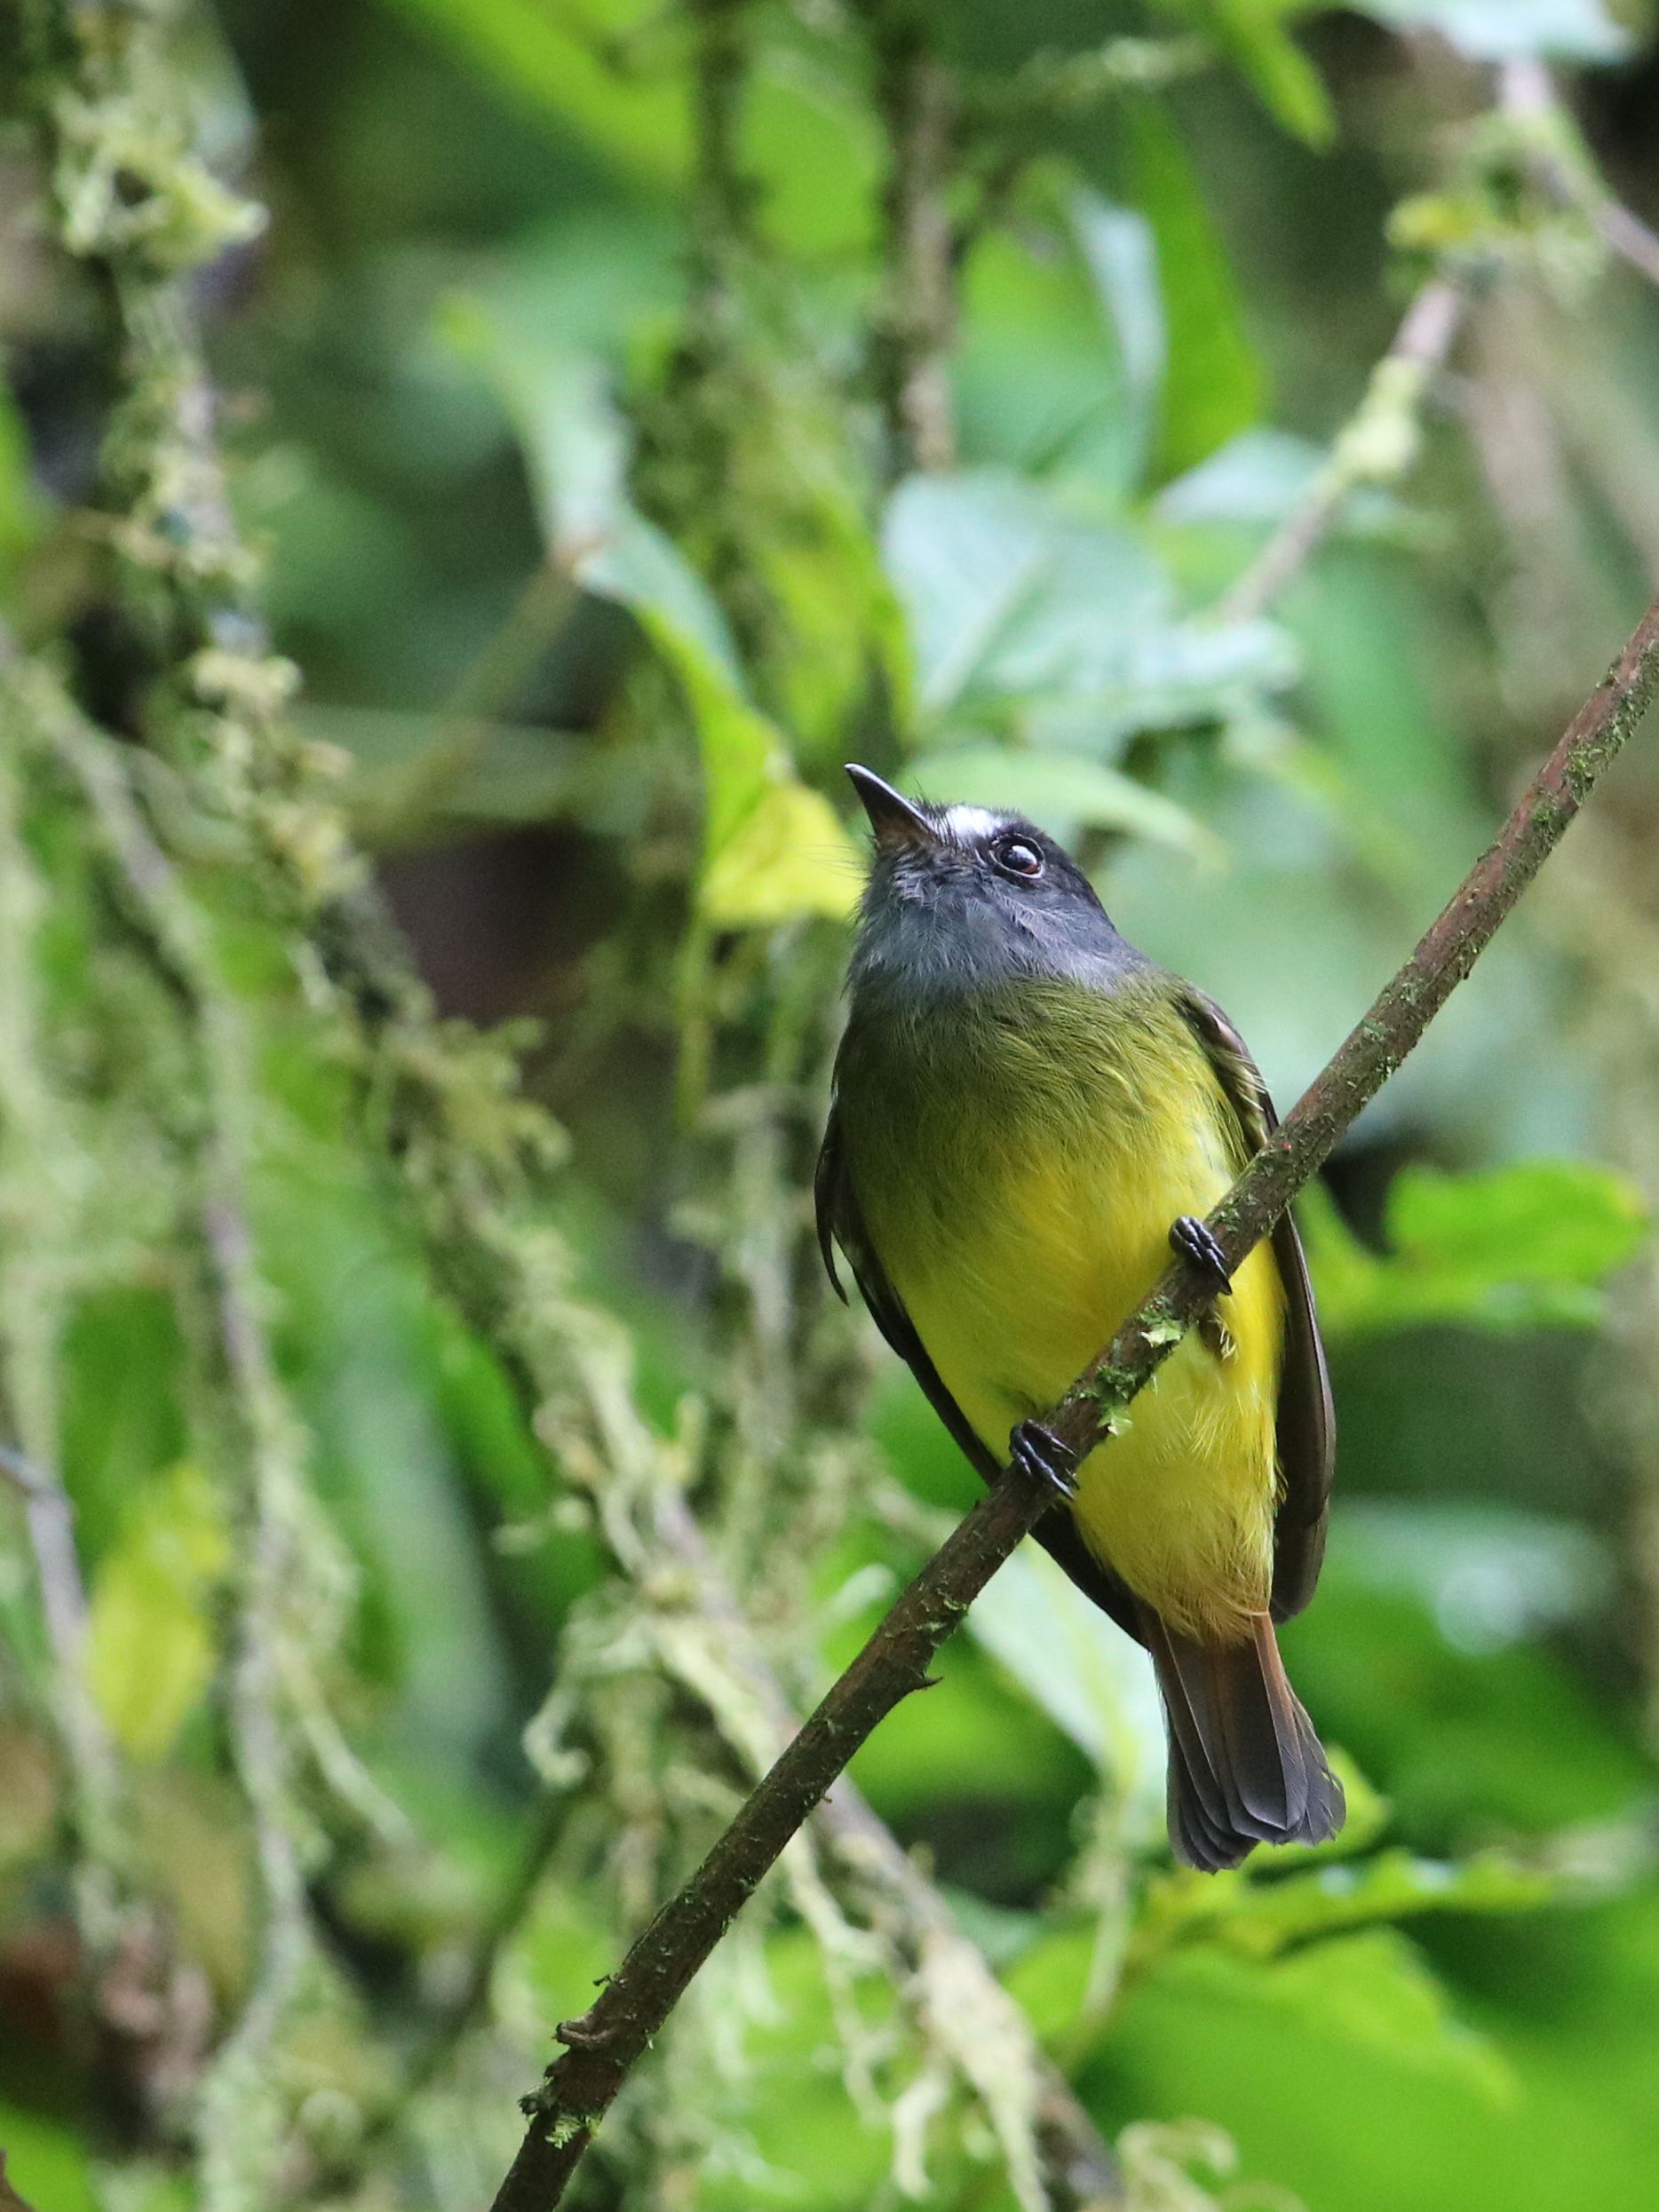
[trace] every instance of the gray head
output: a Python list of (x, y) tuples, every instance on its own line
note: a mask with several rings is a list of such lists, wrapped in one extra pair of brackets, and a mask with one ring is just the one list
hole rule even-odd
[(1116, 932), (1086, 877), (1059, 844), (1023, 817), (967, 805), (940, 807), (909, 801), (866, 768), (850, 764), (846, 771), (864, 804), (874, 832), (874, 857), (849, 972), (854, 997), (910, 1008), (926, 1000), (956, 997), (1023, 978), (1068, 979), (1105, 986), (1148, 963)]

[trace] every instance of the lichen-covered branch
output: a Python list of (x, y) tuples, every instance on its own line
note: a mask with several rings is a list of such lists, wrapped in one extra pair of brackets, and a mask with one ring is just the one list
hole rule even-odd
[[(747, 1801), (695, 1875), (663, 1907), (585, 2014), (558, 2030), (564, 2049), (527, 2105), (530, 2127), (495, 2201), (494, 2212), (546, 2212), (559, 2202), (599, 2121), (701, 1966), (772, 1865), (880, 1720), (927, 1678), (932, 1656), (997, 1568), (1052, 1506), (1052, 1499), (1011, 1466), (917, 1576)], [(1640, 718), (1659, 679), (1659, 602), (1655, 602), (1515, 807), (1506, 824), (1407, 961), (1208, 1220), (1230, 1266), (1236, 1268), (1323, 1162), (1341, 1136), (1410, 1051), (1502, 924)], [(1113, 1417), (1131, 1401), (1203, 1310), (1207, 1286), (1176, 1264), (1047, 1418), (1079, 1455), (1110, 1438)]]
[(108, 1871), (119, 1858), (121, 1775), (113, 1744), (86, 1685), (83, 1657), (87, 1615), (83, 1581), (67, 1495), (46, 1474), (60, 1457), (59, 1354), (66, 1323), (76, 1204), (84, 1179), (43, 1048), (44, 1017), (36, 963), (39, 937), (47, 922), (51, 895), (26, 834), (24, 781), (13, 724), (13, 668), (0, 638), (0, 1407), (9, 1439), (4, 1471), (20, 1499), (36, 1567), (51, 1669), (47, 1695), (68, 1780), (68, 1826), (76, 1856), (77, 1921), (89, 1953), (104, 1949), (113, 1933), (114, 1891)]
[[(20, 1487), (41, 1590), (42, 1604), (55, 1668), (61, 1684), (73, 1684), (78, 1673), (86, 1618), (85, 1591), (74, 1534), (71, 1505), (61, 1486), (36, 1479)], [(80, 1764), (83, 1769), (107, 1762), (109, 1751), (100, 1732), (88, 1731), (83, 1714), (78, 1723), (83, 1739)]]
[(203, 2203), (214, 2212), (241, 2212), (261, 2200), (281, 2155), (282, 2103), (273, 2078), (272, 2052), (313, 1954), (296, 1789), (292, 1681), (303, 1637), (327, 1632), (308, 1613), (338, 1613), (318, 1577), (324, 1542), (314, 1524), (304, 1473), (305, 1438), (277, 1375), (265, 1312), (267, 1299), (248, 1217), (251, 1107), (246, 1087), (253, 1056), (232, 995), (218, 971), (205, 923), (139, 810), (115, 748), (82, 718), (44, 672), (24, 670), (15, 678), (33, 727), (83, 794), (120, 900), (184, 1003), (199, 1066), (202, 1097), (194, 1154), (200, 1253), (215, 1327), (223, 1424), (244, 1485), (240, 1504), (244, 1537), (228, 1701), (230, 1740), (251, 1820), (262, 1909), (258, 1962), (249, 2001), (203, 2081), (199, 2108)]
[[(588, 1493), (613, 1561), (641, 1600), (669, 1669), (709, 1711), (734, 1751), (758, 1772), (794, 1731), (796, 1721), (665, 1463), (671, 1450), (644, 1424), (627, 1387), (628, 1350), (608, 1318), (574, 1301), (563, 1249), (528, 1216), (520, 1159), (548, 1132), (540, 1112), (512, 1097), (510, 1063), (481, 1041), (437, 1030), (417, 1009), (404, 1008), (376, 1029), (373, 1090), (405, 1172), (437, 1278), (501, 1359), (566, 1481)], [(1006, 2071), (994, 2082), (965, 2076), (988, 2106), (1012, 2169), (1041, 2176), (1021, 2197), (1060, 2212), (1114, 2203), (1111, 2153), (978, 1952), (957, 1931), (942, 1899), (869, 1812), (842, 1794), (823, 1811), (824, 1875), (868, 1907), (876, 1897), (911, 1970), (908, 1994), (923, 2008), (948, 1980), (957, 1993), (950, 2022), (935, 2008), (923, 2026), (930, 2032), (997, 2022)], [(430, 2079), (479, 2011), (492, 1964), (533, 1899), (544, 1852), (560, 1830), (551, 1823), (484, 1940), (464, 1994), (417, 2062), (419, 2079)], [(749, 1685), (748, 1709), (761, 1712), (762, 1740), (733, 1724), (732, 1676)], [(805, 1862), (791, 1875), (798, 1907), (810, 1918), (815, 1871)], [(500, 1142), (479, 1141), (493, 1122)]]
[[(150, 212), (206, 194), (206, 181), (177, 127), (177, 88), (153, 73), (160, 16), (118, 13), (101, 30), (60, 0), (36, 0), (35, 90), (64, 247), (91, 268), (102, 292), (120, 403), (106, 444), (101, 491), (115, 532), (111, 586), (126, 612), (134, 680), (161, 677), (143, 732), (186, 768), (193, 798), (235, 821), (261, 859), (308, 979), (331, 981), (361, 1051), (364, 1102), (375, 1130), (402, 1161), (440, 1277), (502, 1356), (530, 1414), (571, 1469), (603, 1455), (597, 1510), (623, 1573), (642, 1580), (661, 1564), (639, 1545), (638, 1509), (657, 1459), (626, 1400), (625, 1364), (601, 1319), (571, 1307), (562, 1246), (520, 1213), (524, 1171), (545, 1158), (552, 1125), (516, 1097), (510, 1054), (438, 1023), (359, 873), (331, 833), (332, 809), (279, 720), (290, 674), (271, 657), (247, 593), (250, 567), (231, 525), (187, 273), (252, 224), (171, 226), (168, 255), (157, 258), (150, 226), (123, 218), (139, 170), (110, 185), (125, 147), (142, 166)], [(216, 2202), (266, 2155), (250, 2090), (295, 1978), (303, 1922), (297, 1858), (282, 1810), (294, 1752), (276, 1722), (281, 1685), (250, 1617), (234, 1667), (231, 1700), (242, 1777), (254, 1810), (266, 1899), (267, 1951), (250, 2005), (209, 2079), (205, 2107), (214, 2143), (234, 2146), (242, 2101), (241, 2159), (210, 2158)], [(698, 194), (687, 336), (704, 376), (734, 347), (735, 247), (746, 226), (735, 134), (747, 59), (744, 0), (700, 0), (696, 15)], [(246, 1213), (234, 1189), (221, 1188), (202, 1211), (224, 1348), (250, 1419), (245, 1441), (263, 1465), (282, 1463), (282, 1423), (250, 1417), (272, 1407)], [(211, 992), (166, 859), (93, 745), (82, 758), (131, 897), (187, 1001), (211, 1011)], [(258, 1515), (245, 1568), (250, 1595), (282, 1586), (281, 1518)]]
[(230, 518), (215, 438), (213, 403), (187, 289), (187, 274), (262, 227), (263, 211), (225, 189), (190, 146), (167, 41), (175, 11), (167, 5), (88, 8), (63, 0), (22, 0), (29, 86), (48, 158), (59, 242), (94, 274), (120, 368), (121, 394), (103, 445), (100, 487), (115, 554), (147, 617), (147, 650), (164, 660), (211, 645), (239, 653), (247, 649), (251, 565)]

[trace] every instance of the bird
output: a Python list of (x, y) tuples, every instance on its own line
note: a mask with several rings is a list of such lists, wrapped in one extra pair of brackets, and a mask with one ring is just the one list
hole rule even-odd
[[(876, 1322), (974, 1469), (992, 1482), (1010, 1458), (1055, 1494), (1035, 1533), (1076, 1585), (1150, 1653), (1166, 1717), (1169, 1842), (1179, 1863), (1211, 1873), (1239, 1865), (1257, 1845), (1329, 1841), (1345, 1820), (1344, 1792), (1283, 1668), (1274, 1628), (1312, 1598), (1324, 1551), (1335, 1434), (1329, 1380), (1304, 1253), (1290, 1215), (1232, 1272), (1203, 1220), (1275, 1125), (1265, 1084), (1237, 1029), (1208, 995), (1139, 952), (1116, 931), (1084, 872), (1056, 841), (1020, 814), (910, 800), (868, 768), (848, 765), (874, 839), (847, 973), (847, 1014), (814, 1185), (818, 1237), (831, 1283), (844, 1299), (838, 1249)], [(1203, 1279), (1203, 1315), (1102, 1442), (1079, 1459), (1041, 1420), (1152, 1288), (1174, 1251)]]

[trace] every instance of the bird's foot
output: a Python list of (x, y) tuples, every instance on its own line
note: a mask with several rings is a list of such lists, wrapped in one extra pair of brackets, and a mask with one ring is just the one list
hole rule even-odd
[(1169, 1232), (1169, 1241), (1174, 1251), (1198, 1272), (1217, 1296), (1229, 1294), (1233, 1287), (1230, 1271), (1221, 1246), (1204, 1222), (1192, 1216), (1178, 1217)]
[(1010, 1436), (1009, 1449), (1012, 1461), (1031, 1479), (1052, 1490), (1060, 1499), (1069, 1501), (1076, 1496), (1078, 1457), (1076, 1452), (1058, 1436), (1035, 1420), (1025, 1420), (1015, 1426)]

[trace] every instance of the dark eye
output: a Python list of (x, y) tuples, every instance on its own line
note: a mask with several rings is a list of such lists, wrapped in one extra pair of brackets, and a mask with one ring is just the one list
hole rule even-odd
[(1022, 837), (1013, 836), (1002, 839), (992, 847), (992, 857), (996, 866), (1006, 874), (1028, 880), (1041, 876), (1044, 868), (1043, 855), (1032, 843)]

